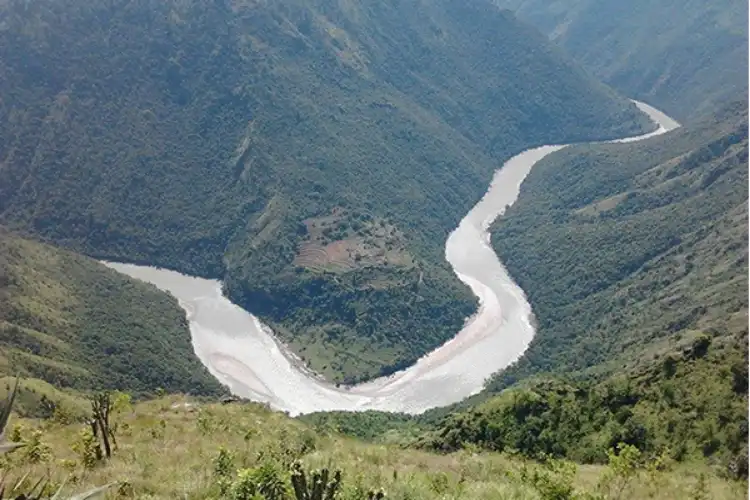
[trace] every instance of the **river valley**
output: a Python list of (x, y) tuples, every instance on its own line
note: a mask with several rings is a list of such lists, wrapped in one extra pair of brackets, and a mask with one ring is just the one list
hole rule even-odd
[[(277, 342), (272, 332), (255, 317), (232, 303), (222, 295), (220, 282), (183, 275), (173, 271), (119, 263), (105, 263), (110, 267), (130, 276), (151, 283), (175, 296), (186, 311), (195, 353), (212, 374), (238, 396), (269, 403), (273, 407), (293, 415), (328, 410), (379, 410), (415, 413), (456, 402), (480, 391), (489, 376), (511, 364), (525, 352), (534, 335), (530, 306), (523, 291), (515, 284), (490, 246), (488, 227), (518, 197), (521, 184), (535, 163), (566, 145), (551, 145), (526, 150), (507, 161), (495, 174), (485, 195), (463, 219), (447, 240), (445, 255), (457, 275), (479, 299), (479, 308), (456, 336), (403, 371), (349, 388), (337, 388), (305, 370), (298, 361)], [(642, 136), (621, 139), (613, 142), (632, 142), (661, 134), (678, 127), (678, 123), (651, 106), (635, 102), (658, 126), (657, 130)]]

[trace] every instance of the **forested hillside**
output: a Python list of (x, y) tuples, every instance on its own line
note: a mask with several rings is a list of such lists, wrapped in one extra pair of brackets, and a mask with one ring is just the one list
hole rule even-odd
[(621, 144), (571, 147), (540, 162), (524, 182), (518, 202), (495, 224), (492, 242), (512, 276), (526, 292), (538, 322), (538, 332), (524, 358), (489, 385), (494, 391), (530, 374), (542, 372), (563, 373), (596, 367), (597, 371), (609, 372), (647, 358), (681, 339), (688, 340), (701, 331), (716, 339), (747, 331), (747, 179), (747, 103), (740, 102), (703, 121), (637, 145)]
[(574, 146), (552, 155), (536, 164), (522, 186), (519, 199), (492, 227), (492, 243), (511, 274), (526, 292), (536, 317), (537, 333), (528, 350), (517, 363), (491, 379), (482, 393), (450, 408), (435, 409), (412, 421), (394, 415), (387, 426), (384, 415), (314, 416), (354, 435), (387, 439), (390, 431), (410, 432), (417, 423), (429, 428), (420, 445), (448, 452), (474, 446), (538, 459), (549, 455), (586, 463), (606, 462), (620, 442), (635, 447), (642, 456), (657, 456), (690, 464), (707, 461), (724, 475), (746, 481), (748, 472), (748, 325), (747, 240), (748, 165), (747, 102), (740, 101), (697, 123), (642, 143)]
[(582, 462), (606, 462), (606, 451), (622, 443), (637, 447), (645, 455), (665, 455), (671, 459), (691, 463), (707, 460), (733, 479), (747, 479), (748, 469), (747, 417), (748, 397), (748, 338), (746, 333), (731, 338), (723, 337), (712, 343), (710, 336), (701, 336), (646, 362), (638, 368), (598, 381), (573, 381), (562, 379), (536, 380), (520, 388), (510, 389), (468, 411), (457, 413), (445, 420), (425, 443), (429, 447), (447, 451), (459, 449), (470, 443), (495, 451), (516, 450), (527, 457), (540, 457), (546, 454)]
[(615, 0), (496, 0), (498, 4), (511, 10), (521, 19), (537, 27), (584, 66), (590, 73), (629, 96), (643, 100), (662, 109), (681, 121), (712, 112), (747, 91), (748, 58), (747, 53), (747, 37), (748, 3), (741, 0), (691, 0), (669, 1), (633, 0), (626, 2)]
[(486, 0), (350, 2), (287, 0), (277, 2), (115, 1), (0, 1), (0, 221), (12, 228), (100, 258), (153, 264), (198, 275), (223, 278), (230, 297), (265, 320), (315, 369), (336, 380), (351, 381), (389, 372), (409, 363), (455, 334), (476, 303), (442, 259), (445, 237), (485, 189), (493, 171), (507, 157), (530, 145), (631, 135), (650, 126), (632, 105), (586, 75), (541, 36)]
[(158, 389), (195, 394), (218, 394), (222, 390), (194, 355), (184, 314), (174, 298), (147, 284), (124, 277), (91, 259), (16, 236), (0, 226), (0, 376), (9, 375), (43, 379), (59, 389), (93, 390), (98, 389), (120, 389), (139, 395), (155, 394)]

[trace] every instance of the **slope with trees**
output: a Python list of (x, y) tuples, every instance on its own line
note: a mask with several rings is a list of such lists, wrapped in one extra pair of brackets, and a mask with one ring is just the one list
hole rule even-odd
[(229, 297), (267, 321), (313, 368), (338, 381), (353, 381), (396, 370), (450, 338), (474, 309), (476, 301), (443, 261), (443, 244), (448, 233), (484, 191), (494, 169), (506, 158), (530, 145), (631, 135), (651, 126), (633, 105), (586, 75), (541, 36), (486, 0), (392, 1), (370, 3), (288, 0), (279, 2), (101, 1), (85, 4), (69, 0), (32, 2), (9, 0), (0, 3), (0, 182), (0, 221), (10, 227), (96, 257), (157, 265), (197, 275), (224, 279)]
[(748, 339), (746, 333), (712, 342), (709, 336), (704, 335), (649, 360), (638, 368), (598, 381), (593, 380), (537, 379), (508, 390), (468, 411), (452, 414), (423, 442), (430, 447), (446, 451), (456, 450), (472, 444), (496, 451), (515, 450), (527, 457), (538, 458), (547, 455), (566, 458), (581, 462), (607, 462), (606, 451), (622, 443), (635, 447), (644, 454), (655, 456), (663, 454), (673, 460), (691, 463), (706, 460), (734, 479), (747, 479), (748, 471), (748, 397)]
[[(145, 283), (127, 278), (86, 257), (20, 237), (0, 227), (0, 375), (17, 375), (45, 380), (56, 388), (77, 390), (114, 389), (126, 390), (140, 396), (156, 393), (158, 389), (195, 394), (218, 394), (222, 389), (194, 355), (184, 313), (174, 298)], [(33, 384), (40, 395), (55, 393), (43, 384)]]
[(537, 321), (537, 334), (523, 358), (489, 384), (494, 391), (532, 373), (548, 372), (557, 373), (594, 369), (606, 373), (646, 358), (680, 339), (688, 339), (701, 331), (718, 338), (747, 331), (747, 174), (747, 104), (739, 102), (700, 122), (638, 145), (620, 144), (571, 147), (537, 164), (523, 185), (518, 202), (494, 225), (492, 243), (514, 279), (526, 291)]

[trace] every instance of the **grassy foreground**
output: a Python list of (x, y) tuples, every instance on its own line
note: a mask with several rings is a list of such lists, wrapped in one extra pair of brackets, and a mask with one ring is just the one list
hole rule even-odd
[[(68, 477), (66, 491), (79, 491), (115, 481), (119, 483), (108, 491), (107, 498), (171, 498), (194, 499), (217, 498), (294, 498), (289, 481), (291, 463), (300, 459), (305, 470), (326, 467), (343, 471), (339, 499), (366, 499), (369, 491), (385, 490), (385, 499), (588, 499), (641, 498), (678, 499), (697, 498), (726, 499), (745, 498), (746, 484), (723, 480), (705, 466), (651, 462), (647, 468), (633, 467), (634, 463), (616, 459), (607, 466), (576, 466), (569, 462), (553, 461), (545, 465), (525, 461), (507, 454), (479, 453), (469, 448), (445, 456), (409, 449), (402, 445), (364, 443), (313, 427), (257, 404), (210, 405), (176, 395), (125, 407), (116, 414), (118, 448), (110, 461), (94, 464), (85, 455), (85, 424), (76, 422), (75, 411), (58, 412), (53, 419), (43, 421), (11, 417), (9, 439), (25, 441), (26, 446), (3, 456), (0, 469), (8, 469), (11, 477), (40, 477), (48, 474), (56, 484)], [(244, 496), (236, 486), (238, 469), (254, 468), (279, 479), (280, 490), (288, 489), (288, 496), (262, 497)]]

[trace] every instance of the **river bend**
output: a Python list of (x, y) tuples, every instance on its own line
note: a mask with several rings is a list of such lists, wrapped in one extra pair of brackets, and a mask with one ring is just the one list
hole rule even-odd
[[(470, 287), (479, 300), (479, 308), (456, 336), (403, 371), (346, 389), (339, 389), (309, 373), (276, 340), (271, 331), (252, 315), (234, 304), (221, 294), (221, 282), (182, 275), (173, 271), (119, 263), (105, 263), (117, 271), (153, 284), (175, 296), (186, 311), (195, 352), (201, 361), (216, 378), (238, 396), (269, 403), (273, 407), (293, 415), (328, 410), (379, 410), (415, 413), (456, 402), (480, 391), (489, 376), (511, 364), (525, 352), (534, 334), (531, 318), (531, 308), (522, 290), (512, 280), (490, 245), (489, 226), (505, 209), (516, 201), (523, 180), (538, 161), (566, 145), (550, 145), (527, 150), (511, 158), (496, 172), (484, 197), (473, 207), (446, 241), (446, 258), (459, 278)], [(633, 142), (664, 133), (679, 126), (677, 122), (647, 104), (636, 102), (637, 106), (658, 125), (658, 129), (648, 134), (610, 142)]]

